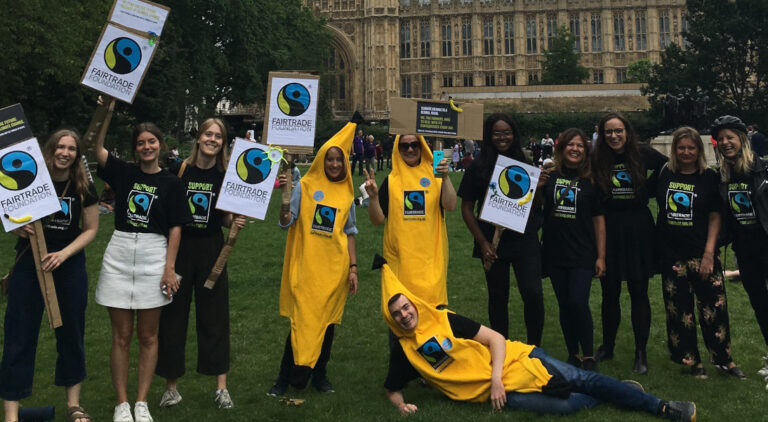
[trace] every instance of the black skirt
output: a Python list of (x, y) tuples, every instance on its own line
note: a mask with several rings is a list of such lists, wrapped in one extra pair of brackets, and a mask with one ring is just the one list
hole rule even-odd
[(654, 247), (654, 222), (650, 210), (646, 207), (623, 211), (606, 213), (606, 276), (609, 281), (638, 280), (648, 279), (658, 272), (657, 258)]

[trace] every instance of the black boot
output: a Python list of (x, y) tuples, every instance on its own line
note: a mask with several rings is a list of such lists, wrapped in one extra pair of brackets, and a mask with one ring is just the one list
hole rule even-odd
[(647, 358), (646, 351), (637, 350), (635, 354), (635, 359), (632, 371), (638, 374), (644, 375), (648, 373)]
[(599, 362), (602, 361), (613, 359), (614, 355), (613, 346), (600, 345), (595, 354), (595, 360)]

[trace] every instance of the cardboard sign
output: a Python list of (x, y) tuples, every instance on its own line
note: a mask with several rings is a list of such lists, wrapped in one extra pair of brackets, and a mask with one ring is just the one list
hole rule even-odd
[(81, 83), (103, 93), (128, 103), (132, 103), (147, 69), (156, 49), (156, 44), (149, 42), (151, 38), (138, 32), (116, 26), (108, 23), (102, 32), (96, 48), (82, 76)]
[(34, 136), (27, 122), (21, 104), (16, 104), (11, 106), (0, 109), (0, 148), (31, 138)]
[(265, 217), (280, 165), (282, 154), (277, 150), (271, 150), (268, 146), (249, 141), (242, 138), (236, 138), (227, 170), (223, 181), (216, 208), (222, 210), (263, 220)]
[(390, 103), (390, 134), (418, 134), (428, 136), (436, 136), (450, 138), (473, 139), (482, 139), (483, 111), (483, 104), (464, 103), (460, 104), (461, 113), (454, 109), (448, 101), (402, 98), (391, 98)]
[[(36, 138), (32, 138), (25, 141), (8, 146), (0, 150), (0, 210), (2, 214), (3, 227), (7, 232), (62, 210), (60, 203)], [(13, 222), (12, 218), (18, 222)]]
[(523, 234), (527, 223), (541, 170), (537, 168), (512, 159), (505, 156), (499, 155), (485, 197), (480, 215), (480, 219), (518, 232)]
[(291, 153), (313, 152), (314, 144), (318, 96), (319, 76), (310, 74), (279, 72), (269, 72), (268, 94), (262, 139), (263, 143), (286, 146)]
[(166, 6), (143, 0), (116, 0), (111, 9), (108, 19), (111, 22), (146, 33), (152, 33), (157, 36), (161, 35), (166, 20), (170, 9)]

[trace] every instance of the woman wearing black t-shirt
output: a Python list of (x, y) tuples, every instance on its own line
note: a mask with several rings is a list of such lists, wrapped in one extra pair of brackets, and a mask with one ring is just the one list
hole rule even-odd
[(655, 195), (659, 208), (657, 220), (657, 228), (667, 325), (668, 344), (672, 361), (691, 366), (691, 373), (698, 378), (706, 378), (706, 373), (697, 347), (696, 318), (693, 307), (695, 302), (699, 315), (699, 320), (705, 344), (715, 365), (733, 376), (744, 378), (744, 373), (733, 363), (730, 352), (730, 332), (727, 302), (720, 261), (716, 253), (721, 221), (720, 208), (717, 190), (718, 178), (714, 171), (708, 168), (703, 153), (703, 143), (697, 131), (689, 127), (681, 127), (673, 133), (671, 154), (668, 164), (659, 171)]
[[(224, 244), (221, 228), (232, 226), (233, 215), (214, 209), (222, 183), (229, 155), (223, 139), (227, 139), (224, 122), (212, 117), (201, 124), (190, 156), (182, 163), (175, 164), (169, 171), (180, 177), (186, 190), (187, 202), (193, 214), (193, 221), (183, 226), (175, 270), (181, 277), (181, 283), (172, 303), (164, 307), (160, 318), (158, 362), (155, 372), (166, 379), (166, 389), (159, 403), (160, 408), (172, 406), (182, 401), (177, 388), (177, 381), (185, 372), (185, 346), (191, 300), (195, 296), (198, 359), (197, 368), (200, 374), (217, 376), (217, 386), (215, 402), (219, 408), (229, 408), (233, 406), (226, 383), (230, 362), (228, 279), (225, 267), (213, 289), (206, 289), (204, 285)], [(240, 229), (244, 227), (246, 218), (239, 216), (233, 219)]]
[[(542, 253), (545, 271), (549, 276), (559, 304), (560, 322), (569, 356), (568, 362), (578, 367), (593, 371), (597, 370), (593, 344), (593, 325), (589, 302), (590, 293), (593, 276), (602, 277), (605, 271), (605, 221), (602, 208), (592, 181), (591, 168), (589, 157), (589, 144), (585, 141), (586, 135), (579, 129), (571, 128), (558, 135), (559, 142), (554, 149), (555, 170), (550, 174), (544, 189), (544, 215)], [(579, 345), (583, 354), (583, 361), (578, 357)]]
[[(472, 161), (461, 182), (457, 195), (462, 198), (461, 210), (463, 219), (475, 241), (472, 256), (492, 265), (485, 274), (488, 290), (488, 309), (491, 328), (509, 339), (508, 306), (510, 275), (510, 265), (514, 269), (518, 287), (523, 301), (528, 344), (541, 345), (544, 320), (544, 310), (541, 277), (541, 254), (537, 231), (541, 223), (541, 212), (534, 207), (523, 235), (507, 229), (503, 232), (496, 251), (491, 244), (495, 229), (494, 225), (478, 220), (482, 205), (498, 155), (503, 155), (525, 163), (529, 163), (522, 150), (518, 129), (508, 114), (496, 113), (487, 118), (483, 127), (483, 147), (478, 159)], [(544, 171), (539, 181), (540, 186), (547, 180)]]
[[(91, 420), (79, 404), (80, 386), (86, 374), (84, 346), (83, 342), (88, 288), (84, 248), (95, 238), (98, 227), (97, 195), (92, 183), (88, 180), (83, 163), (80, 159), (82, 152), (78, 135), (71, 130), (59, 130), (53, 134), (43, 148), (43, 156), (63, 209), (43, 219), (44, 236), (49, 253), (42, 258), (42, 269), (53, 274), (63, 325), (55, 330), (58, 355), (54, 383), (66, 389), (68, 413), (73, 421)], [(34, 372), (35, 354), (41, 319), (44, 307), (28, 237), (34, 233), (30, 224), (12, 231), (20, 238), (16, 247), (19, 254), (8, 285), (8, 303), (5, 316), (3, 356), (0, 366), (0, 396), (4, 400), (5, 420), (18, 420), (19, 400), (31, 396)]]
[(596, 354), (597, 361), (613, 358), (616, 336), (621, 318), (620, 297), (622, 281), (626, 279), (631, 301), (631, 317), (635, 340), (635, 357), (633, 372), (643, 374), (647, 373), (646, 347), (650, 333), (651, 311), (648, 293), (648, 280), (656, 271), (656, 261), (653, 251), (653, 218), (647, 206), (649, 194), (647, 171), (658, 169), (666, 163), (666, 157), (647, 146), (640, 146), (630, 122), (622, 114), (610, 113), (603, 117), (598, 125), (598, 137), (591, 158), (595, 182), (602, 198), (606, 222), (606, 275), (601, 278), (602, 304), (603, 342)]
[[(718, 153), (722, 156), (721, 160), (719, 193), (721, 202), (727, 210), (725, 218), (729, 236), (733, 242), (733, 249), (737, 257), (742, 283), (747, 293), (765, 341), (768, 346), (768, 288), (765, 283), (768, 278), (768, 207), (768, 182), (768, 165), (761, 159), (753, 154), (746, 133), (746, 127), (740, 119), (732, 116), (722, 116), (715, 121), (711, 133), (716, 137)], [(765, 365), (764, 376), (768, 375), (768, 355), (764, 357)]]
[[(169, 303), (180, 286), (175, 271), (175, 264), (181, 233), (181, 226), (192, 221), (184, 187), (178, 177), (160, 168), (158, 162), (160, 150), (164, 148), (163, 135), (153, 123), (140, 123), (133, 129), (132, 148), (136, 163), (128, 163), (110, 155), (104, 147), (104, 138), (110, 115), (98, 135), (95, 151), (99, 176), (115, 190), (115, 230), (104, 255), (96, 293), (96, 302), (108, 308), (113, 336), (110, 364), (117, 401), (113, 421), (133, 421), (127, 395), (127, 383), (129, 363), (129, 352), (135, 317), (139, 342), (137, 399), (134, 409), (136, 422), (152, 420), (146, 400), (157, 360), (159, 319), (162, 307)], [(110, 108), (115, 105), (112, 98)]]

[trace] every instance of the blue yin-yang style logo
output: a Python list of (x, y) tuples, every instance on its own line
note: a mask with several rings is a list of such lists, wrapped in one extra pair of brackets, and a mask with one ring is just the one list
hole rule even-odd
[(441, 346), (436, 337), (432, 337), (420, 346), (417, 350), (419, 353), (432, 368), (437, 369), (444, 365), (447, 361), (451, 359), (450, 357)]
[(132, 192), (129, 197), (128, 203), (128, 207), (131, 213), (142, 215), (147, 215), (149, 210), (150, 202), (150, 198), (148, 194), (142, 193)]
[(9, 190), (18, 190), (25, 189), (33, 183), (37, 174), (37, 165), (33, 157), (25, 152), (21, 151), (12, 151), (0, 157), (0, 185)]
[(293, 116), (293, 117), (301, 115), (308, 109), (311, 102), (311, 99), (309, 91), (306, 87), (298, 83), (289, 83), (279, 90), (277, 97), (277, 104), (281, 112), (288, 116)]
[(498, 180), (498, 184), (499, 188), (504, 195), (512, 199), (518, 200), (528, 193), (531, 188), (531, 180), (526, 170), (521, 167), (516, 165), (512, 165), (503, 169), (500, 174)]
[(674, 212), (679, 213), (689, 213), (691, 209), (691, 194), (683, 192), (675, 191), (670, 193), (667, 201), (669, 209)]
[(745, 190), (740, 192), (730, 192), (730, 204), (734, 214), (748, 214), (753, 212), (753, 208), (748, 194)]
[(425, 195), (424, 191), (417, 191), (407, 190), (403, 192), (404, 194), (404, 210), (406, 213), (420, 211), (424, 212), (425, 208)]
[(631, 177), (628, 171), (623, 169), (619, 170), (613, 172), (612, 177), (612, 182), (614, 186), (618, 188), (625, 187), (631, 187), (632, 183)]
[(568, 186), (558, 186), (556, 189), (556, 204), (559, 205), (571, 207), (575, 206), (576, 194), (575, 189)]
[(272, 163), (268, 158), (267, 152), (257, 148), (250, 148), (241, 153), (236, 162), (236, 170), (239, 178), (244, 182), (250, 184), (257, 184), (262, 182), (267, 179), (271, 171)]
[(124, 37), (113, 39), (107, 46), (104, 53), (104, 61), (108, 68), (113, 72), (119, 74), (127, 74), (135, 70), (141, 62), (142, 56), (141, 48), (134, 40)]
[(339, 211), (335, 208), (317, 203), (312, 223), (312, 229), (327, 232), (333, 232), (337, 213)]

